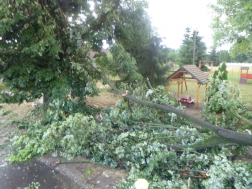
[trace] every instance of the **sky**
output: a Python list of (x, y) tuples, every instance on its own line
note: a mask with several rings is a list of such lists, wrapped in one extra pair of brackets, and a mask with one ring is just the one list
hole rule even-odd
[[(203, 42), (205, 42), (209, 52), (213, 43), (213, 37), (212, 39), (213, 32), (210, 27), (212, 20), (213, 13), (212, 9), (207, 4), (215, 4), (217, 0), (149, 0), (149, 7), (147, 10), (152, 22), (152, 26), (156, 27), (158, 32), (161, 37), (165, 37), (167, 39), (163, 39), (163, 42), (167, 47), (177, 49), (182, 45), (182, 41), (184, 37), (186, 27), (190, 27), (192, 31), (193, 30), (197, 30), (199, 32), (198, 36), (203, 36)], [(216, 49), (218, 50), (229, 50), (230, 45), (226, 45)]]

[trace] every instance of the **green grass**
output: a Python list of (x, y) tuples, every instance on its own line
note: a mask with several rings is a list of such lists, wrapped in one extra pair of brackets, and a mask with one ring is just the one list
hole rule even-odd
[[(112, 81), (120, 80), (120, 77), (118, 75), (114, 77), (110, 76), (107, 77)], [(101, 87), (104, 86), (99, 80), (96, 85), (97, 87)]]
[[(240, 67), (227, 67), (228, 75), (228, 81), (229, 81), (235, 85), (236, 87), (240, 89), (242, 98), (247, 101), (251, 101), (252, 93), (252, 80), (250, 79), (247, 80), (247, 84), (239, 84), (240, 76), (239, 78)], [(180, 96), (185, 95), (191, 95), (195, 100), (197, 97), (197, 84), (195, 83), (189, 83), (188, 81), (187, 85), (188, 89), (186, 92), (185, 88), (185, 84), (183, 87), (183, 91), (182, 95), (180, 92)], [(199, 101), (202, 101), (204, 97), (205, 87), (206, 86), (201, 86), (200, 88)], [(170, 87), (170, 91), (174, 92), (177, 96), (178, 87), (177, 83), (175, 83)], [(213, 72), (219, 68), (217, 67), (213, 67)], [(251, 67), (248, 73), (251, 74), (252, 74), (252, 69)], [(174, 68), (171, 68), (171, 70), (175, 70), (179, 67)], [(210, 67), (209, 67), (210, 69), (212, 68)], [(233, 71), (233, 75), (232, 73)]]
[[(228, 81), (232, 82), (234, 84), (241, 90), (241, 94), (243, 99), (249, 101), (251, 101), (252, 93), (252, 79), (248, 79), (247, 82), (247, 84), (239, 84), (240, 79), (239, 75), (240, 69), (240, 67), (227, 67), (228, 75)], [(252, 74), (252, 69), (251, 67), (248, 73), (251, 74)], [(232, 75), (232, 71), (233, 69), (233, 73)], [(245, 73), (245, 71), (242, 72)]]
[(6, 88), (1, 82), (0, 87), (0, 91), (3, 90), (7, 89)]

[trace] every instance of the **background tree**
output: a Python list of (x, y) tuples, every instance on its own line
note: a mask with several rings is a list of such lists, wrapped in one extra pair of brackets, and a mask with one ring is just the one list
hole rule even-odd
[(170, 62), (174, 62), (175, 63), (179, 60), (179, 56), (178, 52), (174, 49), (169, 49), (168, 56), (168, 61)]
[(252, 62), (251, 53), (252, 52), (245, 52), (243, 53), (235, 53), (232, 59), (232, 62), (243, 63), (250, 63)]
[(162, 38), (158, 37), (153, 30), (151, 24), (150, 19), (147, 13), (144, 9), (138, 9), (132, 8), (137, 10), (133, 12), (129, 10), (123, 12), (123, 19), (127, 18), (132, 20), (132, 22), (118, 23), (115, 25), (115, 29), (114, 34), (118, 42), (124, 47), (127, 52), (131, 54), (131, 56), (135, 58), (137, 67), (138, 67), (138, 72), (145, 78), (149, 78), (151, 83), (156, 86), (157, 85), (166, 83), (166, 72), (169, 68), (167, 61), (168, 48), (167, 48), (160, 44), (162, 43)]
[(250, 51), (252, 42), (251, 33), (252, 35), (251, 24), (251, 2), (242, 0), (218, 0), (216, 5), (211, 5), (212, 9), (215, 11), (215, 15), (212, 26), (215, 32), (214, 37), (215, 45), (221, 45), (228, 42), (234, 44), (232, 48), (232, 54), (235, 54), (237, 52), (243, 52)]
[[(194, 33), (196, 32), (191, 32), (191, 30), (190, 28), (186, 28), (186, 32), (184, 36), (184, 39), (179, 51), (180, 60), (180, 64), (183, 65), (192, 65), (193, 61), (193, 57), (194, 41)], [(207, 50), (206, 46), (204, 42), (202, 42), (203, 37), (197, 35), (196, 38), (195, 58), (195, 60), (194, 64), (197, 66), (199, 65), (199, 61), (201, 60), (205, 60), (206, 58), (206, 50)], [(201, 66), (202, 70), (206, 71), (208, 70), (206, 66), (204, 65)]]
[(215, 66), (219, 66), (220, 62), (220, 53), (215, 50), (217, 49), (212, 49), (208, 56), (209, 60), (209, 61), (213, 61), (213, 65)]
[(234, 58), (232, 59), (233, 61), (231, 62), (244, 63), (245, 63), (249, 61), (249, 58), (246, 53), (243, 53), (239, 54), (241, 53), (236, 53)]
[(230, 59), (232, 59), (229, 52), (226, 50), (221, 50), (220, 53), (220, 62), (232, 62), (232, 60)]

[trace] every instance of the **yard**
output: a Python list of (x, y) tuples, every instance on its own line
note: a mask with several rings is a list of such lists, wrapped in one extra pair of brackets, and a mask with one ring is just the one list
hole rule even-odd
[[(252, 80), (248, 79), (247, 82), (247, 84), (239, 84), (240, 77), (239, 76), (240, 67), (227, 67), (228, 75), (228, 81), (229, 81), (235, 85), (240, 89), (242, 98), (245, 100), (249, 101), (251, 100), (252, 92)], [(187, 83), (188, 90), (186, 92), (185, 87), (184, 85), (183, 89), (183, 93), (180, 95), (191, 95), (193, 99), (197, 98), (197, 84), (195, 83)], [(201, 103), (203, 99), (204, 98), (205, 86), (201, 86), (200, 91), (200, 95), (199, 97)], [(170, 91), (171, 91), (175, 94), (177, 94), (178, 87), (175, 83), (170, 87)], [(217, 67), (213, 67), (213, 72), (219, 68)], [(252, 69), (251, 67), (248, 73), (252, 74)], [(177, 69), (178, 69), (178, 67), (174, 68)], [(209, 67), (210, 69), (212, 68), (210, 67)], [(170, 69), (173, 70), (175, 69)]]
[[(79, 159), (80, 157), (74, 159), (75, 163), (70, 163), (63, 158), (59, 157), (53, 158), (51, 154), (47, 154), (39, 159), (50, 166), (54, 162), (59, 162), (63, 160), (66, 164), (62, 163), (56, 167), (61, 172), (63, 172), (77, 183), (81, 185), (85, 184), (92, 187), (96, 184), (96, 188), (103, 188), (104, 182), (109, 186), (116, 185), (123, 178), (127, 178), (127, 172), (120, 169), (111, 169), (107, 167), (96, 165), (93, 163), (87, 163), (86, 159)], [(17, 126), (22, 119), (32, 108), (32, 103), (24, 103), (20, 105), (15, 104), (11, 105), (4, 104), (0, 104), (0, 117), (1, 119), (0, 126), (2, 130), (1, 133), (2, 137), (1, 139), (6, 141), (2, 143), (2, 146), (7, 144), (9, 142), (9, 138), (13, 137), (17, 131)], [(104, 87), (100, 81), (96, 85), (102, 89), (98, 96), (92, 97), (87, 98), (88, 103), (99, 107), (104, 108), (107, 106), (115, 106), (115, 102), (122, 96), (120, 95), (116, 95), (107, 91), (108, 86)], [(229, 80), (240, 88), (243, 99), (249, 100), (252, 93), (250, 89), (252, 85), (252, 80), (248, 80), (248, 84), (243, 85), (239, 84), (239, 79), (238, 75), (239, 71), (239, 67), (228, 67), (229, 74), (228, 77)], [(201, 102), (198, 109), (195, 108), (195, 105), (190, 105), (182, 111), (198, 118), (202, 118), (200, 112), (202, 108), (202, 104)], [(195, 99), (197, 95), (197, 85), (194, 83), (188, 83), (188, 91), (184, 91), (181, 95), (190, 95)], [(176, 98), (177, 85), (174, 84), (170, 89)], [(202, 86), (200, 92), (200, 99), (201, 101), (204, 97), (205, 86)], [(92, 175), (87, 174), (87, 170), (91, 170)], [(113, 80), (118, 80), (118, 77), (109, 78)], [(9, 154), (5, 154), (2, 159), (8, 155)], [(85, 163), (76, 163), (76, 162), (80, 161)], [(216, 70), (217, 66), (213, 69)], [(2, 84), (0, 87), (4, 87)], [(233, 71), (233, 77), (232, 74), (232, 69)], [(101, 181), (98, 185), (97, 183)]]

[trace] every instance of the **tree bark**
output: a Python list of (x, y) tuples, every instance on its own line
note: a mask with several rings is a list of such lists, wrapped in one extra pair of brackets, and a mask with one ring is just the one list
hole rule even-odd
[(48, 100), (49, 102), (50, 97), (51, 96), (49, 96), (45, 93), (43, 93), (43, 103), (44, 105), (47, 104)]

